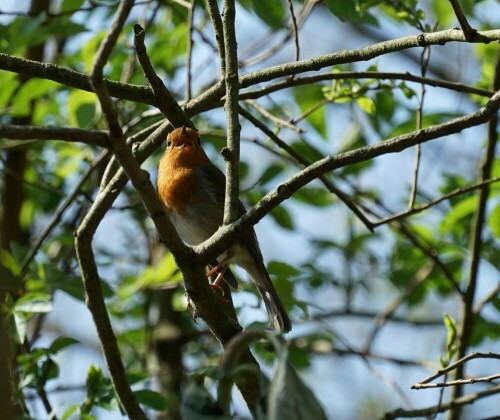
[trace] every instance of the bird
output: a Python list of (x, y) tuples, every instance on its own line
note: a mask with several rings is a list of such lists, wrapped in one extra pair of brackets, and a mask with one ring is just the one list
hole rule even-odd
[[(211, 161), (201, 146), (200, 134), (194, 129), (184, 126), (175, 129), (167, 135), (166, 148), (159, 162), (157, 184), (157, 191), (176, 230), (183, 241), (190, 245), (198, 245), (212, 236), (223, 223), (226, 177)], [(213, 268), (208, 272), (207, 277), (222, 268), (214, 284), (222, 278), (232, 286), (236, 286), (234, 278), (226, 269), (229, 263), (235, 264), (245, 270), (253, 281), (263, 300), (271, 322), (278, 333), (288, 333), (292, 327), (291, 322), (266, 269), (255, 230), (251, 227), (242, 233), (239, 239), (217, 258), (217, 263), (212, 264)], [(242, 216), (246, 211), (240, 200), (238, 206), (238, 216)]]

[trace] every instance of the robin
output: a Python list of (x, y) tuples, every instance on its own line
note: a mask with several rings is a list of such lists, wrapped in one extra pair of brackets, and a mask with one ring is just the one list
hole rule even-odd
[[(199, 133), (191, 128), (184, 127), (173, 130), (167, 137), (167, 146), (159, 164), (157, 187), (160, 196), (180, 237), (189, 245), (197, 245), (210, 238), (223, 223), (225, 188), (225, 176), (217, 167), (213, 165), (201, 146)], [(222, 278), (236, 288), (234, 277), (226, 271), (229, 261), (241, 267), (249, 274), (263, 299), (270, 319), (279, 333), (285, 333), (291, 331), (291, 323), (289, 318), (267, 272), (255, 232), (253, 228), (249, 228), (241, 236), (225, 253), (217, 258), (217, 262), (207, 275), (211, 275), (220, 269), (215, 284)], [(238, 210), (240, 216), (246, 212), (244, 207), (240, 201)]]

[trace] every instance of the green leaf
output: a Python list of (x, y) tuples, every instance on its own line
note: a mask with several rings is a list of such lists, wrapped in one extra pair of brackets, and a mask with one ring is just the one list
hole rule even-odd
[(18, 312), (31, 313), (47, 313), (53, 310), (50, 294), (36, 293), (29, 293), (17, 300), (16, 305), (15, 303), (14, 311)]
[(262, 185), (264, 185), (275, 178), (277, 176), (282, 173), (285, 168), (282, 164), (274, 163), (273, 163), (265, 169), (264, 173), (260, 176), (259, 183)]
[(357, 99), (357, 102), (361, 109), (367, 113), (367, 114), (371, 115), (375, 114), (376, 110), (375, 102), (369, 97), (364, 96)]
[(17, 337), (19, 343), (23, 343), (26, 335), (27, 325), (27, 315), (24, 313), (17, 312), (13, 312), (14, 320), (16, 329)]
[(472, 195), (472, 196), (465, 198), (453, 206), (452, 208), (442, 221), (440, 227), (441, 232), (446, 233), (451, 232), (460, 221), (465, 218), (473, 214), (477, 208), (477, 203), (478, 199), (476, 195)]
[(488, 224), (494, 236), (495, 236), (500, 239), (500, 204), (498, 204), (491, 212), (489, 215), (488, 220)]
[(63, 0), (60, 7), (60, 12), (62, 13), (77, 10), (82, 6), (85, 0)]
[[(325, 96), (320, 85), (315, 86), (299, 86), (294, 88), (293, 91), (294, 97), (302, 112), (308, 112), (307, 120), (316, 131), (324, 138), (326, 138), (326, 115), (324, 103), (325, 101)], [(320, 104), (324, 104), (312, 112), (309, 112)]]
[(74, 338), (61, 336), (54, 340), (48, 349), (48, 350), (51, 354), (55, 354), (70, 346), (74, 344), (79, 343), (79, 341), (75, 339)]
[(377, 21), (375, 17), (366, 11), (364, 8), (360, 7), (359, 1), (341, 0), (326, 0), (326, 4), (329, 10), (342, 21), (347, 21), (353, 23), (364, 23), (373, 25), (377, 25)]
[(282, 0), (268, 0), (264, 1), (260, 0), (239, 0), (239, 2), (245, 9), (249, 10), (254, 11), (257, 16), (264, 22), (269, 25), (272, 29), (277, 30), (282, 29), (286, 14), (284, 6)]
[(333, 201), (333, 197), (331, 193), (324, 188), (316, 187), (306, 187), (301, 189), (292, 195), (292, 198), (303, 203), (316, 207), (324, 207), (330, 205)]
[(268, 409), (267, 418), (270, 420), (280, 420), (284, 419), (295, 420), (308, 420), (312, 419), (319, 420), (326, 420), (327, 416), (312, 392), (302, 381), (286, 358), (280, 355), (276, 370), (269, 386), (268, 395)]
[(78, 410), (79, 406), (80, 405), (74, 404), (76, 405), (72, 405), (66, 409), (62, 416), (61, 415), (61, 420), (67, 420)]
[(29, 80), (23, 84), (15, 96), (12, 104), (11, 111), (12, 115), (18, 116), (29, 115), (31, 112), (31, 102), (36, 99), (48, 94), (60, 88), (59, 84), (50, 80), (40, 79), (35, 78)]
[(18, 87), (20, 83), (19, 79), (17, 74), (15, 73), (0, 71), (0, 78), (2, 81), (2, 89), (0, 89), (0, 107), (5, 107)]
[(109, 408), (109, 404), (114, 398), (113, 388), (109, 379), (104, 376), (100, 367), (91, 365), (87, 373), (86, 384), (87, 398), (84, 404), (81, 406), (82, 412), (89, 413), (94, 405), (96, 405), (105, 408)]
[(125, 277), (124, 281), (116, 291), (116, 293), (120, 298), (125, 299), (140, 291), (141, 291), (161, 285), (172, 284), (179, 284), (182, 280), (182, 275), (177, 266), (171, 253), (167, 253), (157, 266), (152, 266), (145, 269), (142, 275)]
[(0, 266), (7, 269), (12, 275), (16, 276), (20, 274), (20, 266), (12, 254), (5, 249), (4, 248), (0, 248)]
[(272, 210), (270, 214), (273, 219), (275, 220), (278, 225), (285, 229), (289, 230), (293, 230), (294, 226), (294, 224), (293, 219), (288, 211), (282, 206), (278, 206)]
[(158, 411), (163, 411), (167, 409), (168, 405), (167, 399), (163, 395), (158, 392), (146, 389), (135, 391), (134, 390), (134, 394), (139, 402), (144, 405)]
[(279, 261), (270, 261), (267, 267), (269, 274), (273, 274), (277, 276), (291, 277), (296, 276), (301, 273), (298, 269), (293, 266), (283, 262)]
[(69, 121), (72, 126), (86, 128), (94, 125), (97, 117), (97, 99), (94, 93), (78, 90), (73, 90), (70, 94), (67, 102), (68, 116)]
[[(457, 329), (456, 320), (447, 314), (445, 314), (444, 317), (444, 323), (448, 333), (447, 338), (447, 348), (450, 349), (455, 343), (457, 335)], [(449, 360), (451, 359), (450, 357)]]

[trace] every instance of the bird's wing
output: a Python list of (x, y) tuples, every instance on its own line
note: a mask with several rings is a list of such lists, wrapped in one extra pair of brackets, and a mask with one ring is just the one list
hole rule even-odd
[[(211, 163), (201, 164), (199, 168), (203, 177), (204, 188), (207, 188), (213, 195), (220, 205), (222, 210), (225, 196), (225, 189), (226, 177), (216, 166)], [(245, 245), (256, 263), (263, 267), (259, 267), (265, 271), (265, 267), (263, 261), (263, 257), (256, 237), (255, 231), (253, 227), (244, 231), (241, 235), (241, 240)], [(238, 199), (238, 216), (240, 217), (247, 212), (243, 204)]]

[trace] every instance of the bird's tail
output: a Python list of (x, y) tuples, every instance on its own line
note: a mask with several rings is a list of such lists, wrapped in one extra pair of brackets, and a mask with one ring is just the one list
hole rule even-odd
[(266, 280), (266, 286), (262, 285), (262, 281), (256, 283), (259, 291), (265, 304), (269, 317), (278, 333), (286, 333), (290, 331), (292, 327), (291, 322), (285, 309), (266, 271), (267, 282)]

